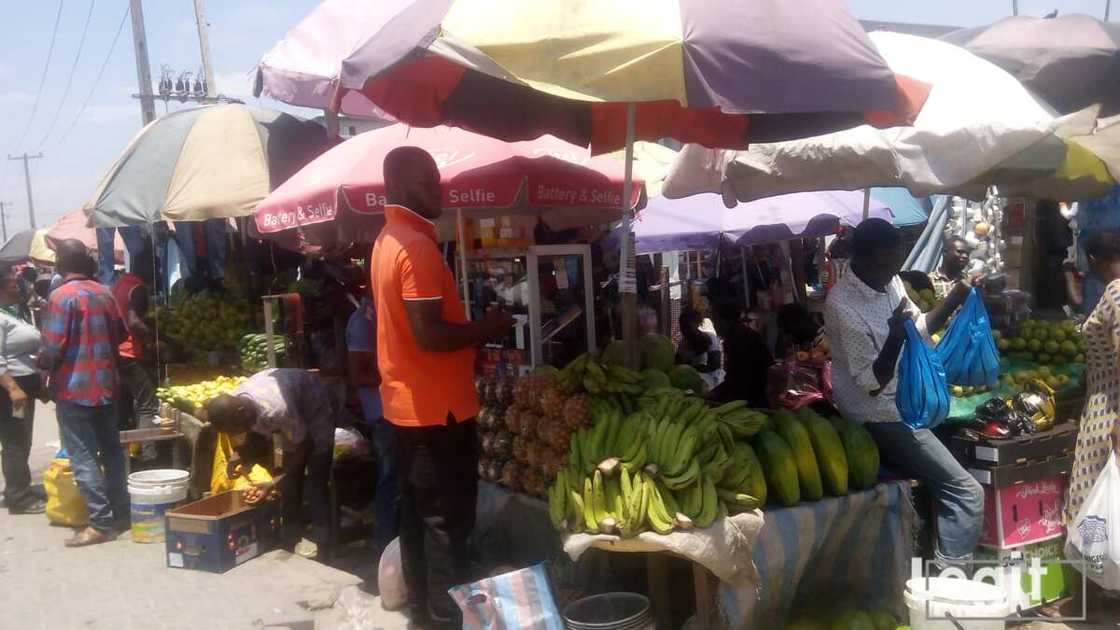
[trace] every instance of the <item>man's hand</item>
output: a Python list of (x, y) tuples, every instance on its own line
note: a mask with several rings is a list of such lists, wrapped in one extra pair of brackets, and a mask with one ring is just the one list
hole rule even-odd
[(254, 505), (266, 499), (275, 498), (276, 492), (273, 482), (254, 485), (242, 492), (245, 504)]
[(28, 397), (24, 391), (17, 385), (8, 392), (12, 405), (12, 409), (13, 415), (20, 414), (27, 403), (28, 405)]
[(499, 310), (488, 312), (480, 322), (488, 339), (497, 339), (502, 337), (509, 333), (515, 322), (514, 318), (509, 312)]
[(899, 304), (894, 310), (891, 317), (888, 320), (889, 336), (895, 339), (901, 340), (905, 338), (906, 334), (904, 323), (912, 318), (909, 301), (907, 298), (903, 297)]

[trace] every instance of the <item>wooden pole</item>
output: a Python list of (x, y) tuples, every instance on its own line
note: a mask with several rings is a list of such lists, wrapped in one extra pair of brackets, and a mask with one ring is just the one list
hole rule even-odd
[(629, 103), (627, 109), (627, 120), (622, 209), (622, 228), (623, 237), (620, 249), (619, 291), (622, 310), (622, 331), (626, 358), (628, 366), (637, 370), (639, 364), (638, 341), (636, 267), (632, 226), (633, 220), (633, 207), (631, 203), (636, 111), (636, 103)]

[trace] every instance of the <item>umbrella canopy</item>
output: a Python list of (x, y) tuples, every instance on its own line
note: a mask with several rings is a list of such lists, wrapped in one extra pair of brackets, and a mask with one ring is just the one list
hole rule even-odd
[[(433, 155), (441, 171), (444, 209), (469, 209), (473, 215), (504, 215), (526, 210), (538, 214), (554, 229), (616, 221), (623, 206), (623, 164), (606, 156), (593, 158), (586, 149), (546, 135), (532, 141), (509, 143), (456, 128), (411, 129), (403, 125), (394, 125), (352, 137), (312, 161), (261, 202), (254, 212), (256, 229), (264, 236), (299, 229), (305, 243), (314, 245), (372, 241), (382, 225), (381, 217), (386, 201), (382, 165), (389, 151), (405, 145), (421, 147)], [(445, 234), (454, 234), (454, 214), (447, 212), (437, 226)], [(631, 208), (641, 203), (643, 191), (639, 178), (628, 203)]]
[[(933, 84), (928, 102), (911, 128), (876, 129), (866, 125), (844, 131), (790, 142), (754, 145), (747, 151), (712, 150), (693, 145), (685, 148), (666, 181), (664, 195), (678, 197), (704, 192), (721, 192), (728, 198), (742, 201), (798, 191), (821, 189), (857, 189), (876, 186), (904, 187), (921, 196), (944, 191), (982, 199), (989, 185), (999, 183), (1004, 194), (1016, 194), (1016, 190), (1064, 198), (1082, 198), (1110, 188), (1112, 177), (1103, 163), (1079, 142), (1082, 136), (1095, 138), (1095, 113), (1085, 112), (1056, 120), (1052, 110), (1001, 69), (950, 43), (902, 34), (873, 32), (871, 38), (896, 70)], [(1042, 187), (1037, 180), (1050, 177)]]
[[(56, 223), (45, 231), (44, 237), (46, 246), (52, 251), (56, 250), (58, 242), (69, 239), (75, 239), (81, 241), (92, 252), (99, 250), (96, 230), (88, 225), (87, 217), (81, 208), (67, 213), (58, 219)], [(114, 259), (116, 263), (123, 264), (124, 260), (125, 245), (119, 232), (114, 230)]]
[(29, 229), (18, 232), (11, 236), (0, 248), (0, 265), (10, 266), (24, 263), (32, 258), (33, 247), (36, 243), (36, 236), (41, 249), (35, 252), (42, 256), (49, 255), (48, 259), (39, 259), (45, 262), (53, 264), (53, 252), (42, 245), (42, 235), (39, 233), (47, 230), (38, 231)]
[(162, 116), (142, 130), (104, 177), (84, 209), (91, 223), (99, 227), (116, 227), (168, 220), (191, 221), (246, 216), (271, 190), (327, 147), (325, 130), (318, 124), (276, 111), (235, 104), (223, 104), (182, 110)]
[[(721, 239), (742, 246), (747, 246), (836, 233), (841, 225), (856, 226), (863, 218), (863, 192), (822, 191), (783, 195), (745, 203), (731, 209), (725, 207), (719, 194), (703, 194), (679, 200), (661, 198), (652, 199), (634, 222), (636, 250), (639, 254), (679, 250), (703, 250), (717, 248)], [(873, 199), (869, 207), (869, 216), (890, 219), (890, 212), (884, 204)]]
[(386, 0), (373, 4), (359, 0), (326, 0), (260, 60), (255, 91), (294, 104), (346, 110), (351, 93), (361, 93), (355, 113), (369, 115), (371, 104), (400, 120), (416, 126), (454, 125), (506, 140), (528, 140), (546, 132), (601, 153), (625, 146), (628, 103), (637, 103), (636, 138), (650, 140), (668, 137), (715, 146), (744, 147), (748, 139), (782, 139), (851, 126), (867, 118), (884, 125), (911, 120), (925, 99), (928, 87), (893, 73), (839, 0), (811, 0), (794, 4), (776, 0), (680, 0), (652, 3), (622, 0), (575, 3), (563, 0)]
[(1062, 113), (1071, 113), (1097, 103), (1102, 104), (1105, 116), (1120, 112), (1120, 24), (1104, 22), (1088, 15), (1072, 14), (1051, 18), (1016, 16), (1005, 18), (990, 25), (956, 31), (943, 36), (942, 40), (961, 46), (1006, 70)]
[(890, 219), (893, 225), (903, 227), (925, 223), (928, 217), (927, 201), (914, 197), (904, 188), (884, 188), (876, 187), (871, 189), (871, 195), (872, 199), (880, 202), (890, 209)]

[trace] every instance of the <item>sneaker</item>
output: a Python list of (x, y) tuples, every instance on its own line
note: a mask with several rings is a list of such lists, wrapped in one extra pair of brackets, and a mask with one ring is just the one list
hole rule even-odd
[(9, 513), (14, 515), (31, 514), (42, 514), (45, 512), (46, 502), (38, 498), (34, 498), (14, 507), (9, 507)]

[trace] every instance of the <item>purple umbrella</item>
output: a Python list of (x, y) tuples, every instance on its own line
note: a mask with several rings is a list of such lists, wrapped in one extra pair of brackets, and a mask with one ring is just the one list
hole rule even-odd
[(1009, 17), (986, 26), (955, 31), (942, 37), (945, 41), (958, 45), (1004, 69), (1062, 113), (1072, 113), (1096, 103), (1103, 104), (1102, 116), (1120, 112), (1120, 25), (1104, 22), (1087, 15), (1071, 14), (1059, 17), (1045, 18), (1022, 16)]
[[(740, 247), (836, 233), (841, 225), (856, 226), (863, 218), (864, 193), (857, 191), (819, 191), (781, 195), (740, 204), (731, 210), (725, 207), (721, 196), (708, 193), (680, 199), (654, 198), (634, 221), (637, 253), (683, 250), (715, 249), (722, 238)], [(890, 211), (884, 204), (872, 198), (869, 208), (869, 216), (890, 220)]]

